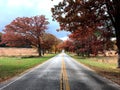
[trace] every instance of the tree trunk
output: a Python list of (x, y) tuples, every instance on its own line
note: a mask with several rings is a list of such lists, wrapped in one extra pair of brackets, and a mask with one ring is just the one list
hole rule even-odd
[(38, 48), (38, 52), (40, 58), (42, 56), (41, 49), (41, 45), (39, 43)]
[[(116, 44), (118, 49), (118, 68), (120, 68), (120, 11), (119, 10), (120, 10), (120, 1), (119, 0), (113, 0), (113, 5), (112, 6), (109, 6), (109, 4), (108, 4), (110, 1), (108, 1), (106, 0), (106, 4), (108, 9), (108, 14), (109, 14), (110, 18), (115, 29), (115, 34), (116, 34)], [(113, 8), (114, 14), (113, 14), (110, 12), (111, 8), (108, 7), (112, 7)], [(108, 2), (108, 3), (107, 2)]]
[(120, 68), (120, 53), (118, 53), (118, 68)]
[(43, 57), (45, 53), (45, 51), (44, 47), (42, 51)]
[[(115, 30), (116, 32), (116, 43), (118, 50), (118, 68), (120, 68), (120, 26), (116, 26)], [(120, 24), (119, 22), (118, 24)], [(119, 21), (120, 23), (120, 20)], [(116, 21), (116, 23), (117, 23), (117, 22)]]
[(116, 39), (116, 44), (118, 48), (118, 68), (120, 68), (120, 11), (119, 13), (120, 7), (120, 1), (118, 0), (113, 0), (115, 9), (115, 25), (114, 23), (115, 27)]
[(55, 47), (55, 55), (57, 51)]

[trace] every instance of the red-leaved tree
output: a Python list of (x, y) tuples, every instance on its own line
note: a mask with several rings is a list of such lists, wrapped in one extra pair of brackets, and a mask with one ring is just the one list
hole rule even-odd
[(21, 18), (19, 17), (12, 21), (9, 25), (5, 26), (5, 29), (3, 30), (4, 34), (2, 36), (2, 43), (4, 43), (9, 46), (18, 46), (16, 47), (27, 45), (33, 46), (37, 48), (38, 50), (39, 56), (41, 56), (41, 49), (42, 51), (41, 44), (42, 38), (41, 38), (43, 34), (45, 31), (46, 29), (47, 31), (47, 26), (49, 23), (45, 17), (46, 16), (42, 15), (40, 16), (28, 17), (23, 17)]
[[(60, 4), (54, 6), (51, 10), (53, 14), (53, 19), (55, 19), (59, 22), (60, 26), (60, 30), (66, 30), (72, 32), (73, 32), (79, 29), (79, 27), (82, 27), (81, 32), (81, 33), (88, 32), (88, 29), (83, 29), (86, 28), (92, 28), (92, 30), (95, 30), (103, 28), (105, 33), (108, 32), (112, 33), (116, 34), (116, 44), (118, 48), (118, 66), (120, 69), (120, 18), (120, 0), (63, 0), (63, 1), (59, 3)], [(112, 34), (110, 35), (112, 38)]]
[(53, 35), (49, 33), (44, 33), (43, 37), (42, 38), (42, 45), (43, 55), (47, 50), (49, 54), (50, 53), (53, 51), (56, 53), (57, 51), (57, 47), (56, 47), (60, 42), (60, 40), (56, 37)]

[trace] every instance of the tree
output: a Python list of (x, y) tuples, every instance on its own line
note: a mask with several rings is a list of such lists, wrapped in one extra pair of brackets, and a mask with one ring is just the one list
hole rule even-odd
[(64, 42), (63, 41), (57, 45), (57, 48), (60, 53), (63, 49), (64, 51)]
[(81, 32), (84, 34), (84, 32), (89, 32), (88, 28), (92, 28), (92, 30), (97, 30), (97, 28), (104, 28), (106, 34), (106, 32), (115, 33), (116, 35), (117, 42), (116, 44), (118, 48), (118, 66), (120, 69), (120, 26), (119, 28), (120, 20), (120, 11), (119, 13), (120, 7), (120, 1), (118, 0), (63, 0), (63, 2), (61, 2), (53, 8), (51, 9), (53, 14), (53, 18), (57, 20), (60, 24), (60, 30), (65, 30), (73, 32), (79, 29), (79, 27), (83, 27), (82, 28)]
[(5, 47), (6, 45), (2, 43), (2, 33), (0, 31), (0, 47)]
[(65, 41), (64, 41), (58, 44), (57, 47), (60, 51), (64, 50), (68, 52), (74, 52), (74, 48), (75, 48), (73, 44), (73, 41), (71, 40), (67, 40)]
[(2, 33), (0, 31), (0, 46), (3, 46), (1, 45), (2, 37)]
[(9, 46), (19, 46), (17, 47), (25, 45), (31, 45), (37, 48), (38, 50), (39, 56), (41, 56), (41, 49), (42, 51), (41, 44), (43, 34), (45, 31), (46, 29), (47, 31), (47, 26), (49, 23), (45, 17), (46, 16), (42, 15), (40, 16), (28, 17), (23, 17), (21, 18), (19, 17), (12, 21), (9, 25), (5, 26), (4, 33), (2, 36), (2, 42)]
[(112, 44), (111, 37), (110, 39), (112, 33), (110, 32), (106, 32), (106, 30), (100, 29), (102, 30), (96, 29), (98, 30), (92, 30), (92, 28), (89, 28), (87, 31), (89, 32), (84, 32), (84, 35), (81, 29), (83, 28), (79, 29), (75, 31), (71, 34), (69, 36), (70, 39), (72, 39), (74, 44), (76, 53), (77, 53), (79, 56), (81, 52), (82, 56), (86, 56), (84, 55), (90, 56), (91, 53), (95, 55), (95, 56), (98, 55), (98, 52), (104, 52), (104, 50), (110, 50), (114, 47), (112, 47), (113, 43)]
[(120, 1), (118, 0), (107, 0), (109, 1), (106, 0), (107, 11), (109, 15), (110, 19), (111, 20), (113, 25), (115, 29), (116, 39), (116, 44), (118, 48), (118, 68), (120, 68), (120, 11), (119, 13), (120, 7)]
[(56, 54), (56, 46), (59, 42), (59, 39), (57, 38), (53, 35), (49, 33), (44, 33), (44, 35), (42, 37), (42, 44), (43, 54), (45, 53), (43, 52), (49, 51), (47, 52), (52, 52), (54, 50)]

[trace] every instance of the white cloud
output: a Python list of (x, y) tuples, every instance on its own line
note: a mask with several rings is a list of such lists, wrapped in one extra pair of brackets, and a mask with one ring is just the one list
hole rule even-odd
[(64, 41), (69, 39), (68, 36), (67, 36), (60, 38), (60, 39)]
[(7, 6), (10, 7), (21, 7), (23, 6), (27, 7), (31, 7), (35, 6), (33, 2), (35, 1), (33, 0), (7, 0)]
[(117, 40), (116, 39), (115, 37), (110, 39), (113, 41)]
[[(41, 0), (43, 1), (37, 0), (6, 0), (8, 8), (9, 7), (23, 7), (21, 6), (28, 7), (33, 7), (39, 9), (49, 10), (53, 5), (57, 4), (61, 1), (63, 0), (53, 0), (55, 1), (47, 0)], [(0, 0), (0, 3), (4, 3), (6, 1)]]
[[(52, 4), (51, 0), (46, 0), (48, 1), (45, 0), (41, 2), (39, 1), (37, 6), (39, 10), (40, 9), (41, 9), (49, 11), (51, 9), (52, 5)], [(44, 3), (44, 4), (43, 5), (43, 3)]]

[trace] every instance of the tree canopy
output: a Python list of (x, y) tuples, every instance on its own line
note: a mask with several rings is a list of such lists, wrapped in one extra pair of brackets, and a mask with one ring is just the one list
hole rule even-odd
[[(120, 1), (118, 0), (64, 0), (59, 3), (59, 4), (54, 6), (51, 10), (53, 15), (53, 19), (58, 21), (60, 25), (60, 30), (64, 30), (72, 32), (73, 35), (76, 31), (77, 32), (80, 34), (78, 35), (83, 37), (81, 38), (88, 38), (94, 35), (95, 34), (99, 34), (95, 32), (97, 31), (102, 32), (101, 37), (106, 37), (106, 43), (115, 33), (116, 35), (118, 51), (119, 58), (118, 59), (118, 67), (120, 67), (120, 26), (120, 19), (119, 21), (120, 15), (120, 11), (119, 13), (120, 7)], [(96, 42), (98, 42), (97, 40)]]

